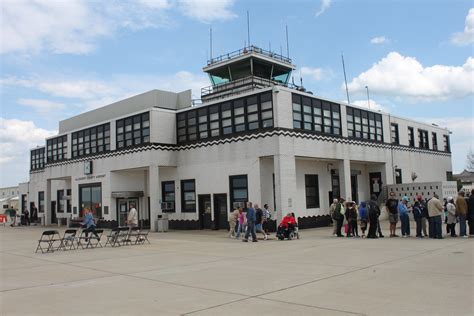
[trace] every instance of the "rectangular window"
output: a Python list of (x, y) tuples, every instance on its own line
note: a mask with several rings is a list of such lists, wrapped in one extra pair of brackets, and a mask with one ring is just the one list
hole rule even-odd
[(71, 213), (71, 189), (67, 189), (66, 192), (67, 197), (66, 204), (66, 209), (67, 213)]
[(383, 140), (382, 119), (382, 115), (377, 113), (349, 107), (346, 107), (347, 119), (347, 123), (348, 137), (354, 138), (358, 138), (382, 142)]
[(392, 123), (391, 126), (391, 140), (392, 144), (399, 144), (399, 137), (398, 124)]
[(85, 208), (89, 208), (91, 210), (94, 217), (102, 218), (102, 207), (101, 184), (99, 183), (92, 184), (79, 185), (79, 204), (80, 216), (83, 216), (83, 212)]
[(319, 208), (320, 205), (319, 200), (319, 192), (318, 175), (305, 175), (305, 186), (306, 204), (306, 208)]
[(40, 191), (39, 193), (38, 191), (38, 212), (43, 213), (45, 210), (45, 200), (44, 191)]
[(175, 212), (175, 182), (173, 181), (166, 181), (162, 182), (162, 202), (165, 203), (166, 208), (162, 208), (163, 213), (164, 212)]
[(419, 147), (419, 148), (428, 149), (429, 149), (428, 136), (428, 131), (418, 129)]
[[(103, 152), (110, 151), (110, 122), (105, 124), (93, 127), (76, 132), (72, 133), (72, 157), (74, 158), (83, 156), (91, 154), (95, 154)], [(120, 136), (121, 141), (123, 141), (123, 135)], [(123, 126), (119, 129), (123, 132)]]
[(246, 99), (247, 106), (246, 111), (247, 109), (247, 122), (248, 130), (254, 130), (259, 128), (259, 123), (258, 104), (258, 100), (257, 96), (251, 96)]
[(438, 150), (437, 139), (437, 134), (434, 132), (432, 132), (432, 149), (437, 151)]
[(49, 163), (63, 160), (67, 158), (67, 135), (63, 135), (52, 139), (47, 140), (47, 162)]
[(402, 184), (402, 170), (400, 169), (395, 169), (395, 183), (398, 184)]
[(248, 182), (247, 175), (237, 175), (229, 177), (230, 195), (230, 200), (232, 209), (245, 204), (248, 200)]
[(64, 191), (65, 190), (57, 190), (57, 212), (62, 213), (64, 213), (65, 209)]
[(196, 212), (196, 201), (195, 184), (195, 180), (193, 179), (191, 180), (181, 180), (181, 194), (182, 208), (182, 212)]
[(341, 133), (340, 109), (340, 105), (338, 104), (331, 103), (317, 99), (303, 96), (296, 94), (292, 94), (293, 124), (293, 128), (329, 134), (340, 135)]
[(450, 142), (449, 135), (443, 135), (443, 139), (444, 151), (446, 152), (450, 152)]
[(41, 148), (35, 149), (30, 151), (30, 170), (35, 170), (42, 169), (44, 168), (45, 160), (45, 148), (43, 147)]
[(413, 127), (408, 127), (408, 145), (411, 147), (415, 147), (414, 132), (414, 131)]
[(260, 95), (260, 100), (261, 122), (261, 127), (264, 128), (269, 128), (273, 127), (273, 111), (272, 98), (272, 94), (269, 92)]
[[(150, 142), (150, 126), (149, 111), (141, 114), (136, 115), (122, 119), (116, 121), (116, 148), (119, 149), (132, 146), (136, 146)], [(98, 128), (97, 141), (97, 145), (99, 149), (107, 150), (107, 147), (105, 143), (106, 134), (111, 135), (104, 130), (104, 135), (103, 133), (104, 140), (100, 140), (100, 132)], [(80, 154), (81, 148), (79, 145), (78, 150)], [(81, 136), (79, 133), (79, 140)], [(86, 140), (84, 137), (84, 143)]]
[(293, 117), (293, 128), (297, 129), (301, 129), (302, 127), (302, 113), (301, 96), (296, 94), (292, 94), (293, 103), (292, 101)]

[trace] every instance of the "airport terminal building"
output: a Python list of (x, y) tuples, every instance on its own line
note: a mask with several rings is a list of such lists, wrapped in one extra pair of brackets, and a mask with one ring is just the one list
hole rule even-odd
[(167, 213), (171, 228), (185, 229), (226, 228), (229, 211), (247, 201), (267, 204), (277, 212), (278, 221), (287, 211), (294, 211), (304, 227), (317, 226), (327, 215), (332, 198), (342, 196), (356, 201), (367, 200), (373, 193), (383, 198), (385, 186), (400, 183), (425, 182), (446, 180), (452, 173), (449, 131), (439, 127), (322, 98), (288, 83), (294, 65), (289, 58), (251, 46), (210, 60), (204, 70), (210, 77), (212, 86), (202, 89), (202, 103), (195, 105), (190, 90), (177, 93), (154, 90), (60, 121), (58, 135), (45, 140), (45, 144), (31, 150), (30, 181), (20, 185), (20, 205), (29, 209), (34, 202), (48, 225), (68, 216), (81, 217), (83, 207), (90, 207), (106, 226), (124, 225), (129, 205), (135, 203), (142, 225), (156, 228), (155, 220), (159, 214)]

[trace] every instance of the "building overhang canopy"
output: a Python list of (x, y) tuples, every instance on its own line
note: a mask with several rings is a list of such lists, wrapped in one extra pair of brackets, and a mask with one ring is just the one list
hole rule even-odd
[(144, 192), (142, 191), (116, 191), (112, 192), (112, 197), (115, 198), (127, 198), (138, 197), (142, 197), (144, 196)]

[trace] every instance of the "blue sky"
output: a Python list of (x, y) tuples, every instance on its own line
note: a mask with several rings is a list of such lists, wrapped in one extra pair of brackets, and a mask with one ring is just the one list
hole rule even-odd
[(1, 2), (0, 89), (1, 104), (0, 123), (0, 149), (1, 187), (28, 180), (29, 148), (44, 144), (44, 138), (56, 132), (59, 120), (154, 88), (175, 91), (191, 88), (195, 97), (199, 98), (200, 88), (210, 84), (201, 70), (209, 56), (209, 27), (213, 29), (213, 56), (242, 48), (247, 40), (246, 11), (250, 12), (251, 40), (252, 44), (286, 54), (285, 25), (289, 28), (290, 55), (297, 67), (294, 76), (297, 83), (302, 76), (305, 86), (319, 96), (345, 101), (340, 54), (344, 51), (351, 101), (365, 107), (367, 103), (365, 85), (370, 86), (371, 106), (394, 114), (444, 126), (452, 130), (453, 169), (456, 173), (464, 169), (467, 153), (474, 148), (474, 101), (474, 6), (472, 1), (446, 0), (351, 1), (347, 0), (300, 1), (162, 0), (113, 1), (37, 1), (7, 0)]

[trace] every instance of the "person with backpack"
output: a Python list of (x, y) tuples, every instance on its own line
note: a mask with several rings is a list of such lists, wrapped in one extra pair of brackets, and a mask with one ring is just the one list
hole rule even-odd
[(367, 205), (365, 201), (362, 201), (359, 208), (359, 213), (360, 225), (362, 233), (362, 238), (364, 238), (366, 237), (365, 232), (367, 228), (368, 220), (368, 214)]
[(422, 210), (420, 206), (421, 204), (419, 200), (417, 199), (413, 207), (413, 213), (414, 219), (416, 223), (416, 237), (419, 238), (423, 238), (422, 231), (422, 223), (423, 215)]
[(339, 237), (343, 237), (343, 235), (341, 233), (342, 225), (343, 225), (345, 209), (344, 208), (344, 199), (342, 198), (340, 198), (338, 203), (333, 214), (333, 219), (336, 223), (336, 236)]
[(371, 238), (373, 239), (378, 238), (377, 235), (378, 219), (380, 215), (380, 209), (378, 205), (377, 204), (377, 196), (372, 194), (371, 198), (371, 202), (370, 200), (368, 208), (369, 224), (370, 222), (367, 238)]

